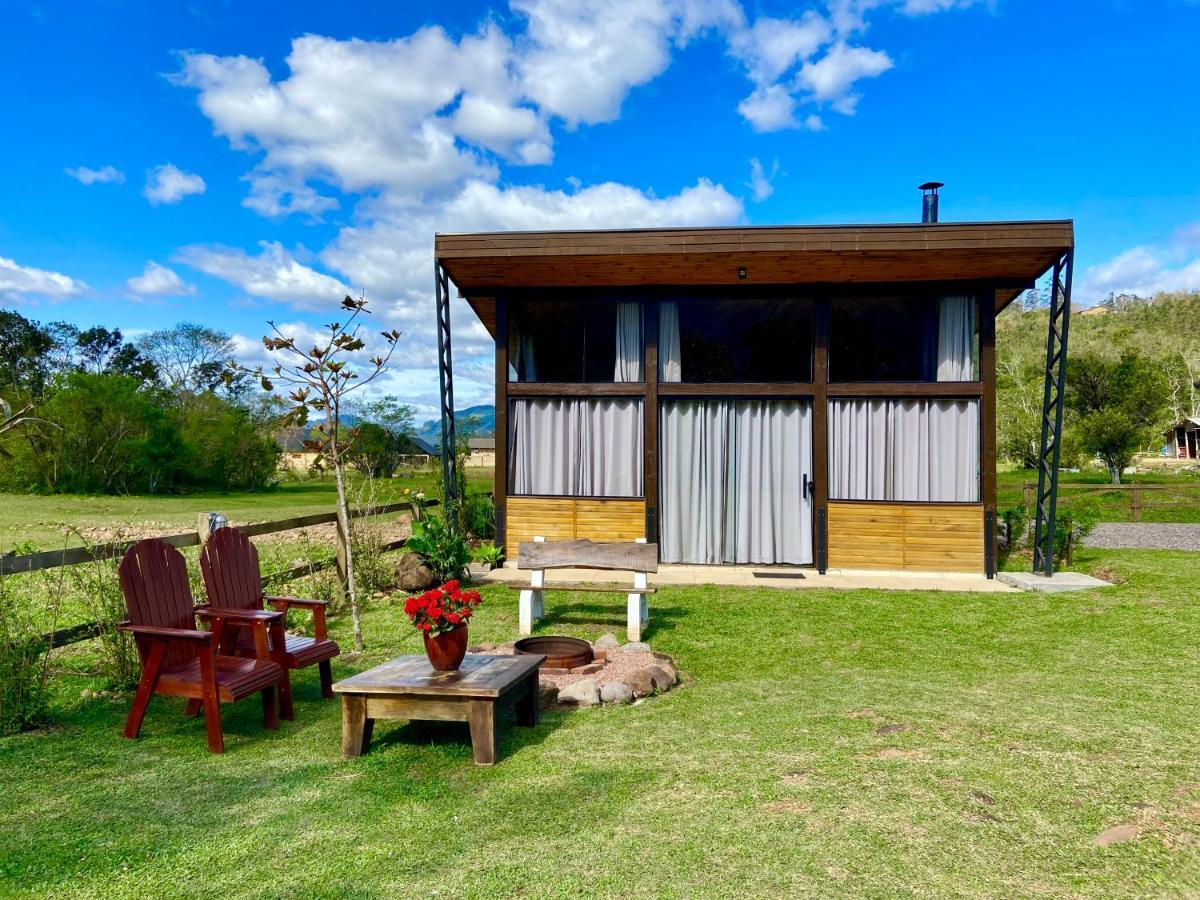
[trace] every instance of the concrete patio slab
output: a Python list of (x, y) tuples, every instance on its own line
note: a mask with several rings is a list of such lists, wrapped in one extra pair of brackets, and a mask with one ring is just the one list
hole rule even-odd
[[(816, 588), (849, 590), (862, 589), (996, 593), (1015, 593), (1017, 589), (994, 579), (990, 580), (981, 575), (880, 570), (829, 570), (823, 575), (811, 568), (763, 566), (721, 566), (665, 564), (650, 578), (652, 586), (693, 585), (709, 585), (747, 587), (764, 587), (790, 590)], [(586, 569), (556, 569), (550, 576), (551, 590), (554, 581), (625, 585), (626, 579), (611, 572)], [(485, 573), (472, 571), (474, 580), (486, 583), (529, 584), (530, 572), (516, 568), (514, 563), (506, 563), (504, 567)]]
[(997, 575), (997, 579), (1022, 590), (1033, 590), (1048, 593), (1059, 593), (1113, 587), (1110, 583), (1083, 573), (1069, 572), (1056, 572), (1050, 578), (1030, 572), (1002, 572)]

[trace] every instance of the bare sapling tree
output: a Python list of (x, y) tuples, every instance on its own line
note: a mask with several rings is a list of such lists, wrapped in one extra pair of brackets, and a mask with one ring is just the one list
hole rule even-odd
[(277, 383), (287, 391), (286, 397), (277, 395), (289, 405), (286, 424), (305, 425), (311, 412), (324, 417), (304, 446), (326, 458), (334, 469), (337, 492), (337, 517), (343, 539), (345, 579), (352, 619), (355, 651), (363, 650), (361, 610), (354, 569), (352, 527), (347, 489), (346, 469), (349, 462), (348, 453), (357, 436), (357, 428), (342, 429), (341, 417), (348, 396), (368, 385), (385, 372), (401, 336), (398, 330), (380, 332), (387, 349), (369, 357), (360, 317), (370, 314), (365, 298), (345, 296), (340, 308), (345, 320), (324, 326), (320, 343), (306, 350), (272, 322), (267, 322), (273, 333), (262, 338), (265, 348), (275, 356), (277, 363), (267, 375), (261, 366), (250, 371), (259, 379), (264, 390), (274, 392)]

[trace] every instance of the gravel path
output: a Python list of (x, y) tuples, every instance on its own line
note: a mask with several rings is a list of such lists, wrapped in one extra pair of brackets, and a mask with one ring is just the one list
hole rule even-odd
[(1190, 524), (1144, 523), (1098, 523), (1094, 530), (1084, 541), (1086, 546), (1107, 549), (1155, 549), (1200, 551), (1200, 525)]

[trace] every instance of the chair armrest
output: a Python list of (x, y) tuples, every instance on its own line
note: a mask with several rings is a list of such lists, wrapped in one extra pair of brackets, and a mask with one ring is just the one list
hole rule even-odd
[(278, 596), (265, 596), (264, 599), (266, 603), (274, 607), (288, 607), (293, 606), (310, 609), (324, 608), (328, 605), (328, 601), (312, 599)]
[(210, 643), (213, 635), (208, 631), (145, 625), (137, 625), (127, 622), (123, 622), (118, 625), (119, 629), (133, 634), (170, 640), (181, 640), (202, 643)]
[(219, 619), (247, 623), (261, 622), (268, 623), (283, 619), (283, 613), (276, 611), (242, 609), (234, 608), (225, 608), (208, 606), (195, 609), (196, 615), (202, 619)]

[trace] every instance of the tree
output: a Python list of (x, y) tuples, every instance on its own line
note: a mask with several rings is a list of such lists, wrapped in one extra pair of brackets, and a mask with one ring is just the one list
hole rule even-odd
[(223, 383), (225, 373), (234, 354), (234, 345), (228, 334), (197, 324), (184, 322), (173, 327), (152, 332), (141, 338), (136, 345), (142, 355), (155, 364), (164, 386), (175, 392), (185, 391), (199, 393), (215, 389)]
[(1143, 449), (1155, 438), (1168, 406), (1170, 391), (1165, 376), (1152, 362), (1130, 351), (1116, 360), (1092, 353), (1073, 358), (1068, 365), (1067, 404), (1075, 415), (1071, 425), (1081, 446), (1101, 459), (1108, 470), (1113, 484), (1121, 484), (1121, 473), (1131, 462), (1135, 453)]
[(385, 395), (374, 400), (357, 402), (350, 408), (359, 420), (379, 425), (398, 438), (411, 436), (414, 425), (415, 413), (411, 406), (401, 403), (395, 395)]
[(370, 477), (391, 478), (399, 466), (402, 453), (402, 438), (381, 425), (371, 422), (366, 422), (359, 425), (354, 429), (357, 433), (349, 450), (347, 450), (348, 458), (358, 471)]
[(44, 387), (49, 373), (47, 358), (54, 346), (54, 339), (45, 328), (13, 311), (0, 310), (0, 390), (15, 394), (40, 393)]
[[(344, 537), (346, 586), (350, 601), (355, 650), (363, 650), (361, 612), (354, 572), (352, 529), (347, 496), (346, 468), (356, 435), (353, 431), (344, 431), (341, 420), (349, 395), (371, 383), (384, 372), (401, 336), (399, 331), (381, 331), (386, 347), (385, 352), (362, 359), (367, 352), (359, 317), (370, 313), (366, 299), (346, 296), (340, 305), (345, 320), (325, 325), (323, 341), (306, 351), (272, 322), (267, 322), (273, 334), (263, 337), (264, 347), (282, 361), (273, 367), (273, 379), (264, 374), (261, 366), (253, 370), (264, 390), (273, 391), (275, 381), (289, 388), (287, 398), (291, 405), (289, 417), (292, 424), (305, 424), (310, 411), (323, 415), (326, 420), (316, 426), (314, 440), (305, 443), (328, 459), (335, 472), (338, 520)], [(363, 377), (355, 371), (355, 363), (366, 362)]]

